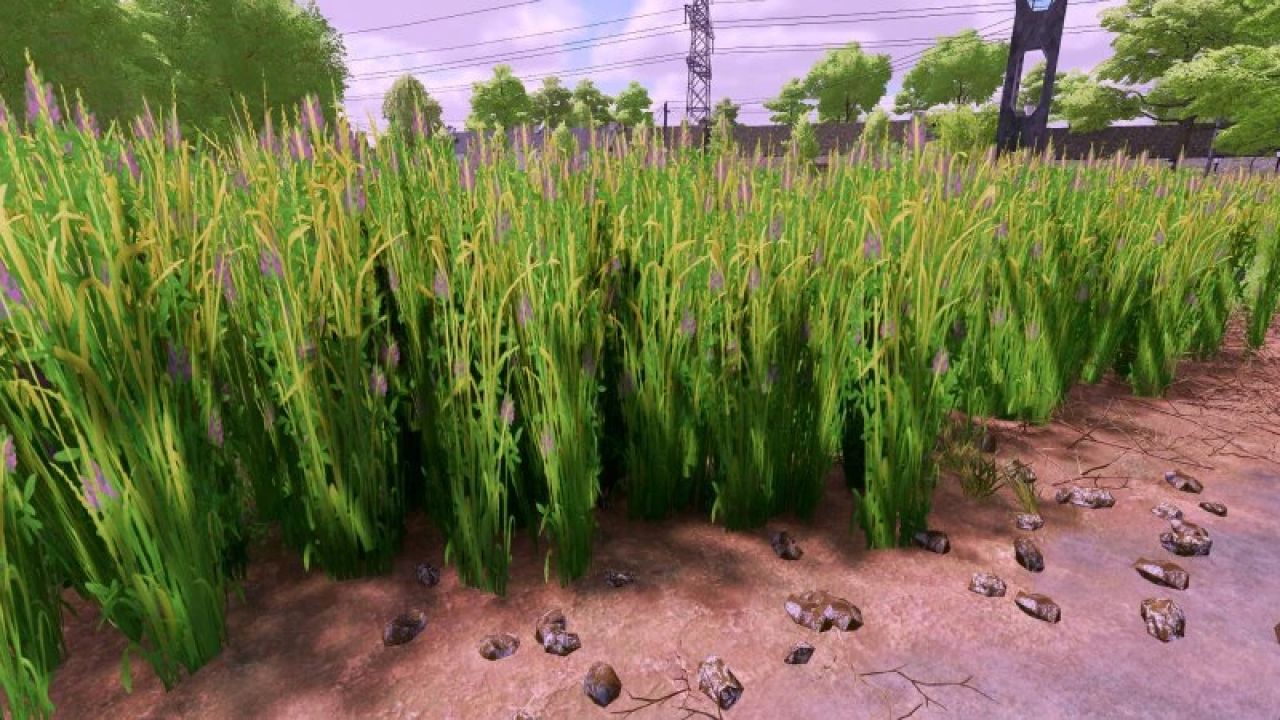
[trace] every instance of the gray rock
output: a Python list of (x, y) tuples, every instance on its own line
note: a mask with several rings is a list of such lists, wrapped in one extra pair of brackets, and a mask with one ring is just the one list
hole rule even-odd
[(934, 553), (941, 554), (947, 554), (950, 550), (949, 538), (945, 532), (930, 530), (925, 530), (914, 535), (913, 540), (916, 545)]
[(1274, 629), (1276, 637), (1278, 643), (1280, 643), (1280, 623), (1277, 623), (1277, 624)]
[(418, 636), (426, 626), (426, 617), (424, 612), (415, 610), (399, 615), (384, 626), (383, 641), (385, 646), (396, 646), (406, 644)]
[(1015, 539), (1014, 546), (1016, 559), (1019, 565), (1032, 572), (1042, 572), (1044, 569), (1044, 562), (1043, 557), (1039, 549), (1033, 541), (1029, 538), (1020, 537)]
[(606, 583), (615, 588), (622, 587), (634, 583), (635, 577), (633, 573), (626, 571), (622, 571), (610, 569), (606, 571), (605, 576)]
[(1025, 613), (1040, 620), (1052, 623), (1060, 622), (1061, 612), (1059, 606), (1050, 598), (1042, 594), (1026, 593), (1020, 590), (1015, 597), (1015, 604)]
[(581, 648), (580, 637), (575, 633), (567, 632), (567, 621), (564, 615), (559, 609), (546, 611), (535, 626), (535, 639), (544, 649), (548, 653), (560, 656), (565, 656)]
[(1003, 597), (1006, 593), (1006, 584), (1002, 579), (993, 574), (980, 572), (973, 574), (969, 587), (969, 591), (988, 597)]
[(1175, 563), (1160, 563), (1141, 557), (1133, 566), (1142, 577), (1154, 583), (1181, 590), (1186, 590), (1189, 585), (1189, 575), (1185, 570)]
[(978, 445), (980, 452), (988, 454), (992, 454), (996, 452), (997, 446), (997, 442), (995, 434), (989, 428), (985, 428), (981, 437), (980, 437)]
[(1150, 511), (1158, 517), (1167, 520), (1182, 519), (1184, 513), (1175, 505), (1168, 502), (1162, 502)]
[(1025, 484), (1032, 484), (1036, 483), (1038, 479), (1036, 474), (1031, 466), (1020, 461), (1015, 458), (1009, 465), (1006, 470), (1006, 474), (1011, 480)]
[(1030, 531), (1038, 530), (1043, 527), (1044, 521), (1041, 515), (1037, 513), (1033, 514), (1019, 513), (1016, 517), (1016, 525), (1018, 529)]
[(589, 669), (584, 679), (584, 692), (598, 707), (606, 707), (618, 698), (622, 688), (622, 684), (613, 668), (609, 665), (602, 662), (596, 662)]
[(1175, 637), (1180, 638), (1185, 636), (1185, 618), (1182, 610), (1172, 599), (1162, 598), (1150, 598), (1143, 601), (1141, 607), (1141, 615), (1145, 622), (1149, 634), (1163, 642), (1168, 642)]
[(1207, 530), (1195, 524), (1179, 520), (1173, 520), (1171, 531), (1164, 532), (1160, 536), (1161, 546), (1179, 556), (1206, 556), (1210, 554), (1212, 541)]
[(1227, 516), (1228, 509), (1224, 504), (1213, 502), (1201, 502), (1198, 506), (1206, 511), (1215, 515), (1222, 517)]
[(807, 664), (810, 660), (815, 650), (815, 647), (805, 642), (800, 642), (794, 646), (783, 661), (788, 664)]
[(787, 531), (783, 530), (773, 534), (771, 538), (771, 545), (775, 553), (781, 558), (785, 560), (797, 560), (803, 555), (803, 551), (796, 543)]
[(1167, 483), (1176, 489), (1184, 492), (1195, 493), (1200, 493), (1203, 489), (1203, 484), (1195, 478), (1180, 471), (1165, 471), (1164, 478)]
[(833, 626), (842, 631), (855, 631), (863, 625), (862, 614), (858, 608), (846, 600), (834, 596), (824, 591), (811, 590), (789, 596), (784, 606), (787, 613), (796, 623), (818, 632), (825, 632)]
[(712, 700), (722, 710), (729, 710), (740, 698), (744, 689), (742, 685), (722, 659), (716, 656), (709, 656), (700, 666), (698, 671), (699, 685), (700, 690)]
[(429, 587), (433, 587), (439, 583), (440, 577), (440, 570), (429, 564), (425, 563), (418, 565), (415, 570), (418, 581), (423, 585)]
[(509, 634), (493, 634), (485, 637), (480, 645), (479, 650), (480, 655), (491, 662), (511, 656), (519, 649), (519, 639)]
[(1083, 488), (1076, 486), (1069, 489), (1059, 489), (1055, 495), (1056, 501), (1061, 504), (1069, 502), (1074, 505), (1094, 509), (1109, 508), (1115, 506), (1115, 499), (1108, 490), (1097, 488)]

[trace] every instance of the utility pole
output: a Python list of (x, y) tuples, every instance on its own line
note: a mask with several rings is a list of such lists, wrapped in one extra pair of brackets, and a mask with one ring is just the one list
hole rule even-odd
[[(1002, 93), (997, 134), (997, 152), (1009, 152), (1025, 146), (1041, 150), (1046, 146), (1048, 116), (1052, 101), (1057, 66), (1068, 0), (1015, 0), (1016, 7), (1006, 74)], [(1045, 74), (1038, 104), (1027, 113), (1017, 106), (1025, 52), (1042, 50), (1045, 57)]]
[(710, 10), (710, 0), (694, 0), (689, 4), (684, 5), (685, 15), (685, 23), (690, 26), (691, 33), (689, 53), (687, 57), (688, 75), (686, 114), (691, 124), (703, 126), (704, 146), (710, 137), (706, 127), (710, 110), (711, 59), (714, 41)]

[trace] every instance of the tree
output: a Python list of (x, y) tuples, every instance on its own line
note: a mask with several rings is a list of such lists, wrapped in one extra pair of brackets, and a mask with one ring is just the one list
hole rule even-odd
[(1242, 155), (1280, 149), (1280, 44), (1267, 47), (1239, 45), (1208, 52), (1189, 62), (1176, 64), (1162, 77), (1162, 87), (1173, 96), (1191, 98), (1185, 112), (1198, 116), (1214, 116), (1231, 124), (1217, 136), (1215, 145), (1224, 151)]
[(718, 126), (721, 119), (726, 120), (730, 127), (738, 125), (738, 117), (741, 108), (728, 97), (722, 99), (712, 108), (710, 118), (710, 123), (713, 127)]
[(840, 49), (829, 51), (812, 67), (803, 83), (807, 96), (816, 99), (819, 122), (841, 121), (850, 122), (876, 105), (883, 96), (892, 73), (890, 66), (890, 55), (865, 55), (858, 43), (853, 42)]
[[(1078, 71), (1071, 71), (1066, 73), (1060, 72), (1055, 73), (1054, 92), (1050, 107), (1050, 120), (1060, 120), (1065, 118), (1062, 108), (1063, 97), (1076, 93), (1083, 82), (1088, 82), (1088, 74)], [(1043, 91), (1043, 84), (1046, 64), (1042, 61), (1029, 71), (1019, 92), (1017, 104), (1021, 107), (1038, 105)]]
[(530, 99), (521, 80), (512, 74), (511, 66), (503, 64), (495, 67), (493, 76), (489, 81), (472, 83), (471, 113), (466, 122), (468, 128), (475, 130), (492, 129), (507, 129), (529, 121), (532, 108)]
[(812, 106), (807, 102), (808, 94), (803, 82), (799, 79), (792, 79), (785, 84), (777, 97), (764, 103), (764, 107), (773, 113), (770, 117), (771, 122), (778, 124), (794, 125), (799, 118), (808, 114), (812, 110)]
[(798, 158), (806, 163), (812, 162), (819, 155), (819, 144), (813, 127), (809, 122), (806, 115), (800, 115), (793, 126), (791, 132), (791, 148)]
[(896, 98), (896, 111), (902, 113), (923, 111), (938, 105), (949, 104), (965, 105), (986, 102), (1002, 84), (1009, 53), (1009, 43), (984, 41), (975, 30), (969, 29), (956, 35), (939, 38), (936, 44), (925, 52), (904, 78), (902, 90)]
[(398, 133), (404, 138), (427, 137), (441, 127), (442, 108), (439, 103), (430, 96), (420, 81), (414, 76), (406, 74), (396, 80), (384, 98), (382, 108), (382, 114), (389, 124), (391, 130)]
[(618, 95), (615, 101), (615, 109), (614, 116), (618, 122), (627, 127), (633, 127), (637, 125), (653, 125), (653, 118), (651, 108), (653, 103), (647, 91), (640, 83), (633, 81)]
[(574, 108), (574, 124), (583, 127), (611, 122), (613, 118), (610, 109), (613, 103), (612, 98), (600, 91), (591, 79), (583, 79), (575, 87), (573, 92)]
[(866, 143), (873, 146), (887, 143), (890, 137), (890, 116), (883, 108), (877, 107), (867, 115), (863, 131), (863, 137)]
[(551, 76), (543, 79), (542, 86), (530, 96), (531, 108), (530, 121), (545, 128), (555, 128), (569, 121), (572, 110), (572, 92), (562, 85), (559, 77)]

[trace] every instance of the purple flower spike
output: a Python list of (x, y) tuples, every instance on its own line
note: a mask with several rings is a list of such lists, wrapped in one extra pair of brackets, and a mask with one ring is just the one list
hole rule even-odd
[(515, 408), (514, 403), (510, 395), (506, 395), (500, 407), (500, 417), (506, 426), (511, 426), (515, 420)]
[(687, 338), (691, 338), (695, 335), (697, 326), (695, 318), (690, 311), (685, 311), (680, 324), (680, 330)]
[(455, 362), (452, 369), (455, 377), (461, 379), (468, 373), (468, 366), (466, 362), (460, 360)]
[(996, 308), (992, 314), (992, 324), (996, 326), (1002, 325), (1006, 319), (1006, 314), (1004, 308)]
[(443, 297), (449, 295), (449, 285), (447, 277), (443, 270), (437, 270), (433, 280), (433, 292), (438, 296)]
[(811, 261), (813, 266), (817, 267), (823, 264), (825, 257), (824, 248), (820, 243), (816, 248), (812, 255)]
[(119, 499), (119, 494), (106, 479), (99, 465), (95, 462), (91, 462), (93, 473), (93, 478), (81, 476), (82, 487), (86, 499), (96, 512), (100, 509), (104, 498)]
[(610, 271), (612, 274), (616, 274), (621, 271), (622, 265), (620, 260), (617, 256), (611, 257), (610, 266)]
[(265, 249), (260, 252), (259, 261), (259, 265), (260, 273), (266, 277), (284, 278), (282, 261), (281, 257), (276, 251), (269, 249)]
[(134, 132), (137, 138), (143, 141), (147, 141), (154, 137), (158, 132), (157, 124), (154, 117), (151, 112), (149, 105), (144, 105), (144, 115), (135, 118), (134, 123)]
[(517, 320), (520, 326), (526, 326), (533, 317), (533, 309), (530, 301), (527, 296), (522, 296), (517, 309)]
[(344, 194), (344, 203), (348, 212), (363, 212), (366, 208), (367, 204), (367, 200), (365, 192), (362, 187), (357, 185), (348, 188)]
[(304, 98), (302, 105), (301, 123), (305, 131), (323, 132), (325, 125), (325, 120), (319, 102), (314, 96), (309, 95)]
[(1157, 230), (1153, 238), (1153, 241), (1156, 246), (1160, 246), (1164, 244), (1165, 240), (1165, 235), (1162, 230), (1158, 229)]
[(182, 140), (181, 129), (176, 116), (169, 117), (166, 129), (165, 138), (165, 144), (167, 149), (171, 151), (176, 151), (180, 148)]
[(1002, 221), (996, 229), (994, 234), (996, 239), (1003, 239), (1007, 237), (1008, 233), (1008, 225), (1006, 221)]
[(873, 231), (868, 233), (864, 240), (864, 258), (871, 260), (878, 259), (882, 251), (882, 244), (880, 236)]
[(401, 359), (401, 355), (398, 343), (393, 342), (381, 351), (381, 360), (389, 369), (393, 370), (398, 367)]
[(390, 287), (393, 292), (397, 292), (400, 286), (398, 274), (394, 268), (390, 268), (388, 271), (388, 278)]
[(374, 368), (371, 373), (370, 380), (370, 391), (379, 397), (383, 397), (387, 394), (388, 384), (386, 376), (380, 369)]
[(166, 341), (167, 359), (167, 373), (175, 382), (180, 381), (184, 382), (190, 380), (193, 374), (188, 352), (184, 349)]
[(2, 98), (0, 98), (0, 127), (6, 127), (9, 123), (9, 114), (6, 106)]
[(219, 253), (215, 259), (214, 270), (214, 274), (228, 304), (234, 304), (237, 294), (229, 263), (225, 255)]
[(208, 420), (207, 435), (210, 441), (217, 447), (222, 448), (224, 441), (224, 430), (222, 420), (219, 413), (216, 409), (212, 411)]
[(710, 274), (708, 282), (709, 289), (713, 292), (718, 292), (722, 290), (724, 286), (724, 275), (717, 269), (713, 269)]
[(1033, 322), (1028, 327), (1027, 332), (1028, 338), (1033, 340), (1038, 338), (1040, 331), (1038, 324)]
[(1043, 246), (1041, 242), (1036, 242), (1032, 247), (1030, 252), (1033, 259), (1040, 259), (1043, 254)]
[(932, 363), (932, 370), (935, 375), (944, 375), (949, 369), (949, 356), (945, 348), (939, 350), (935, 356)]
[(551, 455), (555, 447), (554, 437), (550, 430), (545, 430), (542, 434), (540, 440), (540, 446), (544, 457)]
[(5, 467), (10, 472), (16, 471), (17, 465), (17, 456), (12, 436), (5, 438), (2, 445)]
[(97, 124), (96, 118), (93, 113), (86, 113), (82, 106), (77, 105), (74, 114), (74, 119), (77, 130), (84, 134), (89, 135), (96, 139), (100, 138), (101, 134)]
[(290, 155), (296, 161), (310, 161), (313, 157), (312, 147), (310, 142), (300, 129), (295, 129), (290, 137), (289, 146)]
[(28, 123), (33, 124), (38, 121), (40, 113), (40, 101), (42, 93), (42, 89), (38, 80), (32, 70), (29, 68), (26, 77), (26, 116)]
[(135, 182), (139, 181), (141, 177), (141, 171), (135, 156), (131, 149), (127, 147), (122, 150), (122, 166), (129, 170), (130, 175)]
[(8, 305), (25, 305), (25, 298), (17, 282), (4, 263), (0, 261), (0, 287), (3, 291), (3, 297), (0, 301), (0, 319), (7, 318), (9, 314)]
[(880, 334), (881, 337), (886, 339), (892, 337), (896, 331), (896, 323), (891, 319), (881, 323)]

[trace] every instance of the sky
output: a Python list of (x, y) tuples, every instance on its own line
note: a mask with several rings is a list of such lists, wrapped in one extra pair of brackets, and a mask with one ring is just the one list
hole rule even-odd
[[(445, 123), (461, 129), (469, 110), (470, 83), (490, 78), (494, 64), (509, 63), (531, 93), (546, 74), (556, 74), (570, 87), (587, 76), (611, 96), (635, 79), (648, 89), (660, 124), (663, 101), (669, 101), (671, 125), (684, 118), (690, 33), (683, 23), (683, 0), (353, 0), (315, 0), (320, 10), (343, 36), (351, 77), (346, 95), (347, 112), (363, 127), (371, 115), (380, 124), (381, 96), (399, 75), (412, 71), (443, 106)], [(768, 124), (768, 113), (759, 102), (775, 95), (787, 80), (802, 76), (827, 50), (810, 46), (860, 42), (865, 51), (889, 54), (895, 70), (882, 104), (889, 109), (913, 58), (939, 37), (973, 27), (992, 39), (1009, 40), (1015, 0), (712, 0), (711, 8), (715, 37), (711, 87), (713, 102), (726, 96), (743, 105), (740, 123)], [(1069, 0), (1059, 70), (1088, 70), (1110, 54), (1111, 34), (1098, 28), (1099, 11), (1123, 4), (1123, 0)]]

